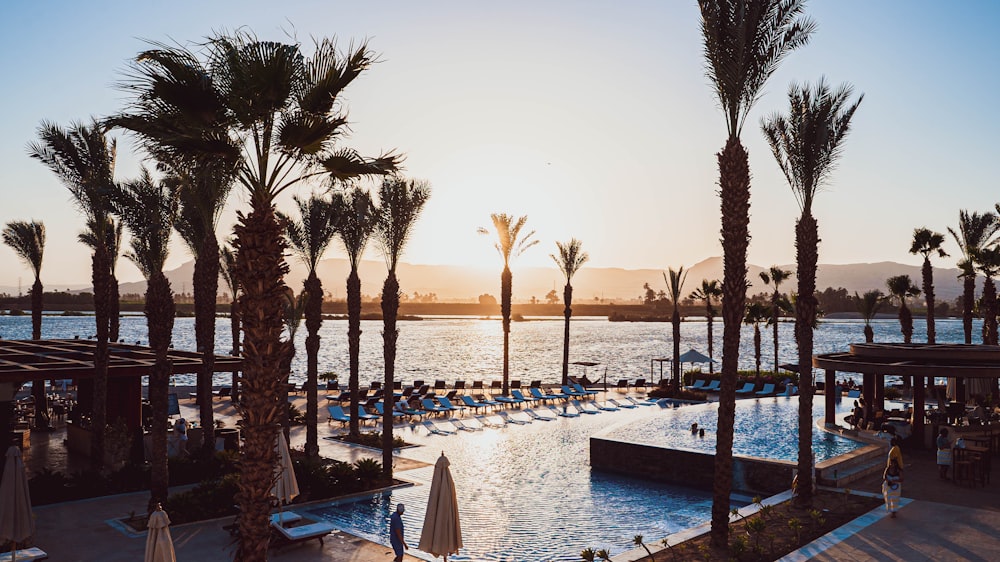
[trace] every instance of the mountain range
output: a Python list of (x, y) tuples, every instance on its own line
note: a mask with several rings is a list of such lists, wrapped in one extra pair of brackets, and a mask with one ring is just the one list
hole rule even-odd
[[(412, 297), (416, 292), (425, 295), (433, 293), (438, 301), (477, 302), (479, 295), (488, 294), (499, 297), (500, 269), (469, 268), (456, 265), (424, 265), (401, 263), (397, 272), (403, 291)], [(648, 283), (656, 292), (667, 289), (662, 270), (648, 269), (601, 268), (584, 266), (573, 279), (575, 302), (599, 300), (632, 300), (640, 298), (644, 293), (643, 285)], [(821, 264), (818, 269), (817, 286), (821, 291), (827, 287), (844, 288), (850, 293), (876, 289), (885, 290), (885, 280), (890, 276), (906, 274), (920, 287), (921, 281), (920, 267), (885, 261), (876, 263), (836, 264)], [(560, 300), (565, 279), (556, 267), (516, 267), (513, 271), (513, 289), (515, 301), (529, 301), (533, 296), (542, 302), (550, 291), (555, 290)], [(349, 261), (340, 257), (320, 261), (318, 272), (326, 291), (336, 299), (345, 299), (346, 278), (349, 272)], [(935, 293), (939, 301), (952, 300), (962, 294), (962, 286), (958, 268), (934, 268)], [(698, 287), (702, 279), (722, 279), (722, 257), (710, 257), (690, 267), (684, 292), (689, 293)], [(364, 294), (374, 296), (380, 292), (386, 273), (383, 261), (362, 261), (359, 273)], [(194, 261), (189, 261), (166, 273), (175, 293), (191, 292)], [(307, 272), (303, 266), (293, 260), (285, 283), (299, 292)], [(749, 294), (772, 290), (763, 284), (758, 274), (766, 269), (757, 265), (748, 265)], [(145, 293), (145, 281), (120, 283), (120, 293)], [(794, 275), (780, 286), (785, 293), (795, 291), (796, 281)], [(780, 268), (794, 272), (794, 264), (784, 264)], [(0, 287), (0, 292), (16, 293), (16, 289)], [(220, 280), (220, 294), (226, 292)], [(83, 287), (75, 292), (91, 290)]]

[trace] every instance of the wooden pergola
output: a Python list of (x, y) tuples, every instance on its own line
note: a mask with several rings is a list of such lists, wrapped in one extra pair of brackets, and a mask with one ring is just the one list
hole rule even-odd
[[(965, 398), (963, 390), (967, 379), (1000, 379), (1000, 346), (956, 344), (851, 343), (849, 352), (832, 353), (813, 356), (813, 366), (825, 370), (825, 384), (827, 389), (835, 388), (835, 375), (837, 371), (863, 374), (863, 394), (865, 401), (878, 409), (884, 409), (885, 392), (884, 375), (913, 376), (913, 432), (923, 443), (924, 433), (925, 389), (928, 381), (936, 377), (957, 378), (960, 400)], [(825, 422), (830, 425), (835, 423), (836, 396), (834, 392), (825, 392)]]

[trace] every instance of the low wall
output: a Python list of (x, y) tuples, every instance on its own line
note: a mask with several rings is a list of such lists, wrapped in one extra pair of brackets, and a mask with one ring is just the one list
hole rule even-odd
[[(715, 455), (612, 440), (600, 437), (590, 437), (590, 460), (592, 469), (712, 491), (715, 466)], [(733, 456), (733, 492), (754, 496), (758, 495), (766, 497), (790, 489), (795, 462), (772, 460), (740, 456)]]

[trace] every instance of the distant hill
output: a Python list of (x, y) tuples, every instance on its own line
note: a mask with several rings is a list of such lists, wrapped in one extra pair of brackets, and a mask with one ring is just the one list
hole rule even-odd
[[(401, 287), (409, 295), (435, 293), (439, 301), (457, 301), (476, 302), (481, 293), (499, 297), (499, 269), (495, 270), (448, 265), (420, 265), (401, 263), (398, 270)], [(574, 300), (580, 303), (597, 299), (612, 300), (637, 299), (643, 294), (643, 284), (648, 283), (657, 291), (666, 289), (662, 269), (592, 268), (585, 266), (574, 278)], [(908, 274), (920, 286), (920, 267), (892, 262), (854, 264), (820, 264), (816, 283), (819, 289), (843, 287), (852, 293), (878, 288), (885, 291), (885, 280), (892, 275)], [(555, 289), (561, 300), (564, 278), (556, 268), (516, 268), (514, 272), (514, 297), (516, 301), (526, 301), (534, 297), (542, 302), (549, 291)], [(339, 299), (345, 298), (345, 287), (350, 265), (346, 259), (335, 258), (320, 261), (318, 271), (325, 289)], [(963, 291), (957, 268), (934, 268), (936, 298), (940, 301), (956, 299)], [(722, 279), (722, 257), (712, 257), (690, 266), (684, 293), (692, 292), (703, 279)], [(381, 261), (362, 261), (360, 272), (363, 293), (372, 296), (379, 294), (385, 276), (385, 264)], [(166, 273), (175, 293), (192, 292), (193, 261), (189, 261)], [(771, 290), (762, 283), (759, 274), (765, 268), (757, 265), (748, 265), (748, 279), (752, 284), (749, 290), (751, 294)], [(298, 292), (306, 275), (305, 268), (296, 262), (291, 262), (290, 272), (285, 281)], [(145, 281), (121, 283), (120, 293), (144, 293)], [(783, 291), (794, 291), (797, 280), (793, 277), (781, 285)], [(794, 263), (779, 266), (794, 272)], [(224, 285), (220, 282), (220, 294), (224, 292)]]

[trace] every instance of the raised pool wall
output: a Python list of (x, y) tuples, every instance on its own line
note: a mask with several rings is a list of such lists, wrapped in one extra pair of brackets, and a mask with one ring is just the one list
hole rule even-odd
[[(715, 465), (715, 455), (711, 454), (632, 443), (595, 436), (590, 438), (590, 462), (593, 469), (629, 476), (691, 487), (712, 491)], [(733, 491), (752, 496), (770, 496), (790, 488), (796, 464), (792, 462), (733, 455)]]

